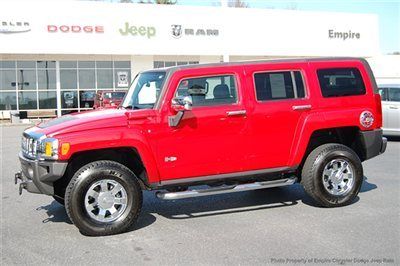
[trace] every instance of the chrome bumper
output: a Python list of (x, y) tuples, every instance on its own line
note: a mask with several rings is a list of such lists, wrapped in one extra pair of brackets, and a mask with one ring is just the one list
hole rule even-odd
[(29, 192), (50, 195), (54, 195), (54, 188), (53, 183), (64, 175), (68, 162), (46, 161), (41, 161), (29, 159), (25, 157), (20, 152), (19, 158), (21, 165), (21, 171), (17, 172), (14, 177), (16, 185), (20, 179), (19, 191), (21, 195), (24, 188)]

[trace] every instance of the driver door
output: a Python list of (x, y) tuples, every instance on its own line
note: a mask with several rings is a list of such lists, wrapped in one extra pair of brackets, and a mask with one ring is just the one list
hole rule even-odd
[[(178, 125), (174, 128), (168, 125), (167, 118), (163, 119), (162, 129), (157, 142), (157, 158), (161, 180), (208, 176), (243, 171), (244, 151), (246, 147), (245, 133), (247, 125), (246, 112), (238, 80), (238, 75), (232, 74), (215, 75), (185, 78), (176, 83), (173, 97), (180, 96), (192, 96), (192, 110), (186, 111)], [(167, 112), (169, 116), (174, 115), (170, 108)], [(171, 100), (166, 103), (170, 106)]]

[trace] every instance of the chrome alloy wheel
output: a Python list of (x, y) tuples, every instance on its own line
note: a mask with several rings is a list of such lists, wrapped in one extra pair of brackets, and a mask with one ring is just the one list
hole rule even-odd
[(111, 222), (119, 218), (123, 214), (126, 209), (127, 205), (127, 193), (123, 186), (118, 182), (114, 180), (109, 179), (105, 179), (96, 182), (90, 187), (86, 193), (84, 205), (86, 210), (90, 217), (99, 222)]
[(354, 178), (354, 171), (352, 166), (347, 160), (343, 159), (335, 159), (327, 163), (323, 171), (323, 185), (327, 192), (335, 196), (341, 196), (347, 194), (353, 187), (355, 181)]

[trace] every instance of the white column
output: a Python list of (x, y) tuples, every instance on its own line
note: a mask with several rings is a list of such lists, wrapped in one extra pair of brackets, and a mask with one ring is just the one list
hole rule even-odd
[(57, 107), (57, 116), (60, 117), (61, 115), (61, 92), (60, 75), (60, 64), (58, 60), (56, 62), (56, 89)]
[(229, 62), (230, 60), (230, 56), (227, 54), (223, 54), (223, 62)]
[(153, 69), (153, 56), (151, 55), (133, 55), (131, 58), (131, 75), (132, 79), (140, 72), (146, 70)]

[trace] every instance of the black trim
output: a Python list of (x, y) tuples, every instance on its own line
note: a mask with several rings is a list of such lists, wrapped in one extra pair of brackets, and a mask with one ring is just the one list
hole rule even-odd
[(33, 181), (32, 188), (37, 188), (31, 190), (27, 188), (29, 192), (38, 193), (36, 190), (38, 190), (43, 194), (50, 195), (54, 195), (54, 188), (53, 183), (57, 180), (61, 178), (64, 174), (68, 164), (67, 162), (51, 161), (41, 161), (29, 159), (23, 156), (22, 151), (19, 155), (22, 173), (27, 180)]
[(375, 129), (377, 130), (365, 131), (360, 131), (359, 134), (365, 157), (364, 160), (367, 160), (385, 152), (387, 143), (387, 139), (382, 137), (382, 129)]
[(184, 186), (203, 185), (221, 182), (234, 181), (239, 181), (266, 180), (264, 179), (273, 180), (276, 178), (280, 179), (282, 175), (289, 173), (293, 173), (297, 170), (297, 166), (295, 167), (284, 167), (256, 170), (223, 174), (203, 176), (186, 178), (167, 180), (149, 184), (151, 188), (156, 189), (166, 188), (169, 187)]

